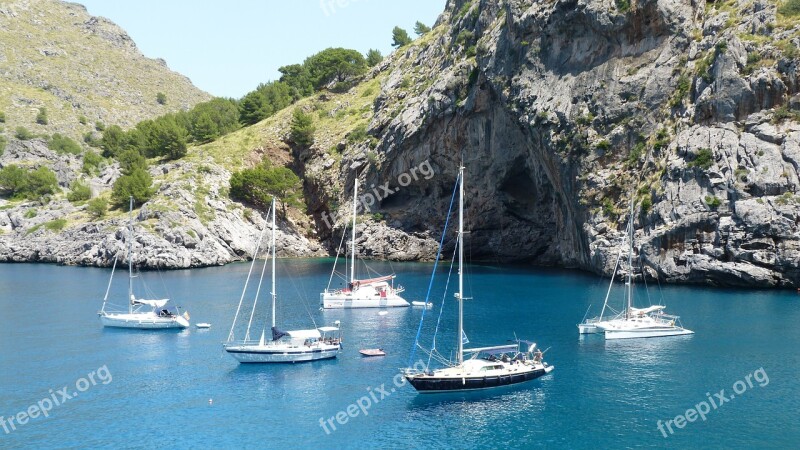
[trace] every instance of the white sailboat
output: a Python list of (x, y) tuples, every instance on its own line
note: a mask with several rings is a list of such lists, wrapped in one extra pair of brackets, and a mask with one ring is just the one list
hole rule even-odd
[(275, 200), (273, 199), (271, 209), (271, 252), (272, 288), (271, 292), (272, 302), (272, 317), (271, 338), (267, 339), (263, 329), (259, 340), (250, 340), (250, 331), (266, 266), (266, 260), (262, 270), (244, 340), (234, 340), (234, 330), (261, 243), (267, 224), (261, 233), (250, 269), (227, 341), (224, 345), (224, 350), (241, 363), (293, 363), (335, 358), (341, 349), (341, 335), (338, 327), (322, 327), (305, 330), (281, 331), (276, 326), (276, 248), (275, 244), (276, 218)]
[(116, 256), (101, 310), (97, 312), (104, 327), (143, 329), (155, 329), (186, 328), (190, 326), (188, 311), (180, 315), (177, 310), (166, 309), (167, 299), (146, 299), (136, 298), (133, 292), (133, 281), (134, 277), (132, 264), (133, 258), (133, 250), (132, 243), (134, 238), (132, 208), (133, 210), (133, 199), (131, 196), (129, 212), (128, 261), (128, 311), (113, 311), (107, 310), (108, 298), (117, 262)]
[[(459, 219), (458, 242), (458, 265), (459, 287), (455, 297), (459, 304), (458, 321), (458, 342), (455, 361), (446, 361), (431, 351), (431, 355), (446, 367), (440, 369), (420, 368), (408, 368), (401, 370), (405, 378), (419, 393), (441, 393), (479, 390), (506, 386), (531, 381), (553, 371), (554, 367), (543, 361), (543, 353), (536, 349), (536, 343), (517, 339), (515, 344), (465, 349), (464, 344), (469, 342), (463, 328), (463, 217), (464, 191), (463, 184), (464, 170), (462, 166), (459, 172)], [(471, 356), (465, 360), (464, 355)]]
[(680, 322), (679, 316), (669, 315), (664, 312), (665, 306), (661, 305), (653, 305), (646, 308), (633, 308), (633, 279), (634, 265), (633, 242), (634, 204), (632, 199), (630, 210), (630, 218), (626, 233), (628, 244), (628, 265), (625, 284), (625, 303), (623, 311), (610, 317), (603, 315), (608, 308), (609, 297), (616, 273), (620, 265), (621, 255), (618, 257), (601, 314), (598, 318), (589, 319), (578, 325), (580, 334), (602, 333), (607, 340), (620, 339), (662, 337), (694, 334), (693, 331), (683, 328)]
[(367, 279), (357, 279), (355, 273), (356, 247), (355, 243), (357, 206), (358, 181), (356, 177), (354, 188), (351, 248), (350, 275), (347, 287), (342, 289), (331, 289), (331, 284), (335, 273), (337, 257), (327, 287), (320, 295), (321, 306), (326, 309), (357, 308), (373, 308), (406, 307), (411, 305), (399, 295), (405, 289), (401, 286), (394, 287), (395, 274)]

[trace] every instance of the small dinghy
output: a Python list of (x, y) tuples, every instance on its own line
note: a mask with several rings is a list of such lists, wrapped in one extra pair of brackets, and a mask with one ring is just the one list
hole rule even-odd
[(386, 354), (383, 349), (362, 349), (358, 351), (364, 356), (367, 357), (381, 356), (385, 356)]
[(211, 324), (209, 323), (197, 323), (196, 326), (197, 328), (202, 329), (207, 329), (211, 327)]
[(412, 306), (417, 307), (424, 307), (428, 309), (432, 308), (433, 304), (430, 302), (427, 303), (422, 301), (412, 301)]

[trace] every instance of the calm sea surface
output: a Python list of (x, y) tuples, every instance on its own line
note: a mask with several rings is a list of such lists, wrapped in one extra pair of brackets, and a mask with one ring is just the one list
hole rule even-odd
[[(578, 273), (489, 266), (470, 266), (466, 284), (471, 299), (465, 303), (465, 330), (473, 346), (502, 344), (516, 336), (536, 341), (556, 368), (551, 374), (519, 387), (468, 395), (417, 395), (410, 386), (395, 382), (398, 369), (408, 365), (422, 309), (396, 309), (380, 316), (377, 310), (319, 311), (319, 295), (330, 275), (331, 260), (280, 260), (278, 266), (279, 326), (290, 329), (329, 325), (339, 319), (345, 335), (344, 350), (335, 360), (293, 365), (240, 365), (222, 350), (250, 266), (246, 264), (195, 270), (144, 273), (140, 278), (157, 297), (167, 297), (190, 310), (193, 327), (182, 331), (134, 331), (103, 329), (97, 317), (111, 270), (23, 264), (0, 266), (0, 417), (0, 448), (503, 448), (628, 448), (632, 447), (795, 448), (800, 438), (800, 294), (787, 291), (716, 290), (692, 287), (650, 287), (653, 302), (663, 301), (696, 335), (682, 337), (606, 342), (598, 337), (579, 338), (576, 327), (591, 303), (595, 312), (602, 304), (608, 281)], [(432, 264), (369, 263), (380, 273), (395, 271), (409, 301), (424, 299)], [(448, 293), (436, 344), (441, 353), (449, 355), (455, 342), (456, 304)], [(427, 347), (438, 317), (448, 263), (441, 266), (422, 334)], [(252, 333), (258, 336), (268, 320), (268, 286), (262, 290)], [(727, 400), (700, 419), (686, 412), (720, 393)], [(54, 403), (48, 414), (18, 423), (17, 414), (39, 404)], [(127, 273), (121, 271), (112, 283), (111, 298), (124, 305)], [(385, 348), (386, 358), (362, 358), (359, 348)], [(671, 424), (673, 433), (657, 427), (681, 414), (696, 420)], [(196, 322), (212, 322), (210, 330), (194, 329)], [(252, 293), (242, 307), (247, 317), (252, 304)], [(241, 338), (245, 326), (239, 325), (235, 333)]]

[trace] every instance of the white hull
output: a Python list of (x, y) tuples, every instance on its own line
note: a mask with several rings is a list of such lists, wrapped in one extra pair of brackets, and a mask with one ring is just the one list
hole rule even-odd
[(622, 329), (616, 330), (605, 329), (605, 340), (621, 339), (644, 338), (662, 337), (686, 335), (694, 334), (693, 331), (681, 328), (674, 328), (670, 329), (636, 329), (626, 330)]
[(299, 346), (241, 345), (226, 345), (225, 350), (241, 363), (288, 363), (305, 362), (318, 360), (335, 358), (341, 349), (339, 345)]
[(583, 323), (585, 324), (579, 324), (578, 326), (579, 330), (579, 334), (594, 334), (602, 332), (600, 331), (596, 325), (597, 324), (587, 324)]
[(100, 314), (101, 323), (106, 327), (136, 329), (181, 329), (189, 327), (189, 323), (185, 318), (180, 316), (166, 317), (160, 317), (154, 314), (146, 313), (136, 313), (130, 314), (126, 313), (114, 314)]
[(357, 291), (355, 295), (342, 293), (321, 293), (321, 303), (324, 309), (328, 309), (374, 308), (405, 307), (411, 306), (408, 302), (399, 296), (395, 294), (382, 297), (374, 295), (358, 295)]

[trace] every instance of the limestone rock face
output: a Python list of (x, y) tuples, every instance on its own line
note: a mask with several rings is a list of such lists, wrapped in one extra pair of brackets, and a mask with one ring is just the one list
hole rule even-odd
[[(800, 210), (798, 190), (798, 130), (794, 109), (799, 108), (795, 31), (778, 26), (774, 2), (738, 2), (723, 10), (699, 0), (640, 0), (623, 10), (609, 0), (489, 0), (478, 2), (451, 0), (433, 31), (418, 44), (400, 48), (390, 62), (374, 70), (386, 74), (369, 132), (379, 138), (375, 157), (367, 158), (368, 148), (343, 155), (339, 200), (346, 199), (356, 170), (367, 185), (398, 185), (399, 177), (427, 162), (436, 175), (418, 179), (371, 205), (368, 212), (381, 214), (392, 235), (426, 236), (423, 258), (433, 258), (460, 164), (466, 166), (467, 220), (472, 257), (494, 260), (522, 260), (537, 264), (577, 267), (609, 275), (619, 252), (627, 248), (623, 238), (632, 196), (635, 204), (636, 251), (649, 267), (645, 272), (666, 281), (749, 286), (797, 286)], [(384, 236), (360, 241), (367, 255), (404, 259), (402, 238)], [(330, 197), (323, 184), (316, 188)]]

